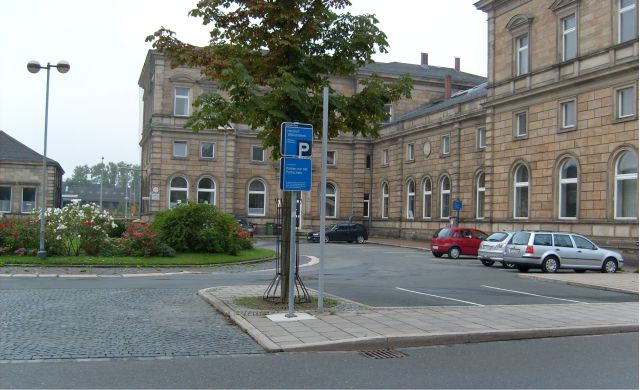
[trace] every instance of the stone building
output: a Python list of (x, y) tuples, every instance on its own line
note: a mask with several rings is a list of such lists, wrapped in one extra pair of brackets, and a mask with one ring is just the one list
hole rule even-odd
[[(34, 208), (40, 208), (43, 165), (43, 156), (34, 151), (7, 134), (0, 130), (0, 214), (8, 217), (28, 215)], [(57, 161), (47, 158), (47, 182), (46, 207), (61, 207), (62, 203), (61, 192), (62, 176), (65, 172)]]
[[(428, 65), (428, 56), (422, 53), (421, 64), (375, 63), (363, 67), (353, 79), (332, 79), (332, 86), (345, 95), (357, 88), (357, 80), (375, 73), (390, 80), (408, 72), (415, 82), (412, 96), (388, 107), (391, 117), (375, 140), (343, 135), (329, 141), (328, 153), (327, 219), (341, 221), (351, 217), (366, 224), (373, 234), (424, 240), (456, 216), (462, 224), (490, 231), (501, 229), (558, 229), (586, 234), (605, 245), (636, 249), (638, 239), (638, 45), (636, 0), (480, 0), (474, 6), (488, 14), (488, 79), (461, 72), (459, 58), (452, 69)], [(197, 133), (183, 128), (196, 95), (216, 90), (216, 82), (203, 78), (199, 69), (171, 68), (168, 60), (153, 50), (148, 54), (138, 83), (144, 90), (142, 149), (143, 188), (148, 189), (150, 199), (143, 208), (148, 215), (186, 200), (205, 201), (262, 225), (275, 219), (275, 199), (280, 198), (278, 164), (269, 159), (270, 151), (263, 151), (255, 131), (239, 124)], [(302, 226), (306, 229), (319, 225), (320, 142), (314, 147), (313, 190), (303, 195)]]

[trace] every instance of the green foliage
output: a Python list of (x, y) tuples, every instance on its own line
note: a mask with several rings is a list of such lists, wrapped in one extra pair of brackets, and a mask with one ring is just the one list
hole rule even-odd
[(125, 184), (133, 181), (137, 175), (136, 171), (140, 169), (139, 165), (122, 161), (117, 163), (112, 162), (104, 163), (99, 163), (92, 166), (82, 165), (74, 167), (72, 175), (64, 181), (64, 184), (69, 186), (82, 185), (99, 184), (102, 182), (104, 188), (122, 188)]
[(113, 223), (109, 229), (107, 231), (107, 235), (108, 233), (109, 237), (116, 238), (120, 238), (127, 230), (131, 225), (131, 224), (128, 220), (124, 219), (114, 219)]
[(37, 246), (38, 238), (38, 229), (36, 224), (24, 219), (2, 219), (0, 222), (0, 254), (24, 254), (30, 252)]

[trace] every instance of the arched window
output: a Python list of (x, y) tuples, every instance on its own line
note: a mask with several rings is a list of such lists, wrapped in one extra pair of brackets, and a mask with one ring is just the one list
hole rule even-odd
[(389, 216), (389, 188), (387, 183), (386, 182), (382, 184), (382, 198), (381, 196), (382, 202), (381, 217), (384, 218), (388, 218)]
[(169, 208), (172, 208), (179, 204), (187, 202), (188, 196), (188, 183), (185, 177), (178, 176), (173, 178), (170, 182), (169, 195)]
[(615, 189), (614, 200), (615, 218), (626, 219), (633, 219), (638, 217), (638, 162), (634, 152), (626, 151), (620, 155), (616, 162), (615, 169)]
[(450, 204), (451, 190), (450, 179), (446, 176), (441, 179), (440, 192), (440, 217), (444, 219), (450, 217)]
[(432, 191), (432, 184), (430, 179), (426, 178), (423, 183), (423, 218), (428, 219), (432, 217), (431, 213)]
[(415, 215), (415, 182), (411, 179), (410, 179), (407, 184), (407, 218), (409, 219), (413, 219)]
[(205, 203), (215, 205), (216, 203), (216, 185), (214, 180), (210, 178), (202, 178), (198, 183), (198, 190), (197, 195), (198, 203)]
[(485, 187), (485, 175), (482, 171), (477, 177), (476, 184), (476, 219), (483, 219), (485, 215), (485, 192), (486, 188)]
[(327, 182), (326, 187), (326, 195), (325, 193), (326, 205), (325, 210), (327, 218), (336, 218), (337, 214), (337, 191), (335, 185)]
[(560, 192), (559, 197), (559, 218), (577, 218), (578, 190), (578, 175), (576, 162), (572, 159), (568, 159), (561, 165), (559, 179), (559, 188)]
[(262, 216), (266, 215), (266, 188), (264, 183), (259, 179), (255, 179), (250, 182), (248, 190), (248, 215), (253, 216)]
[(514, 218), (528, 218), (529, 212), (529, 175), (527, 167), (523, 165), (519, 165), (515, 170), (514, 179)]

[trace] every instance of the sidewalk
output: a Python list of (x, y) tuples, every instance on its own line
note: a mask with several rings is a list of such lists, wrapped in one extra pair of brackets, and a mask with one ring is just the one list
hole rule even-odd
[(198, 294), (219, 311), (227, 316), (270, 352), (287, 351), (365, 350), (509, 340), (629, 332), (638, 332), (638, 302), (590, 304), (530, 305), (502, 305), (479, 307), (451, 307), (373, 308), (351, 302), (341, 302), (338, 308), (325, 310), (322, 314), (310, 312), (307, 319), (290, 320), (281, 315), (267, 317), (265, 312), (244, 310), (233, 303), (234, 298), (245, 296), (261, 296), (265, 286), (247, 285), (248, 286), (216, 287), (200, 290)]

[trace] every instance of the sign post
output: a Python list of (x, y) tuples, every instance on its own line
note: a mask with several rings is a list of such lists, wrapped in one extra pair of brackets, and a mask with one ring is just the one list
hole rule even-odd
[(281, 140), (280, 151), (283, 156), (280, 162), (280, 189), (292, 192), (290, 220), (290, 253), (288, 311), (286, 317), (291, 318), (296, 316), (294, 312), (296, 259), (296, 211), (298, 192), (302, 191), (309, 192), (311, 188), (312, 162), (311, 162), (313, 138), (313, 127), (309, 124), (283, 122), (281, 126)]

